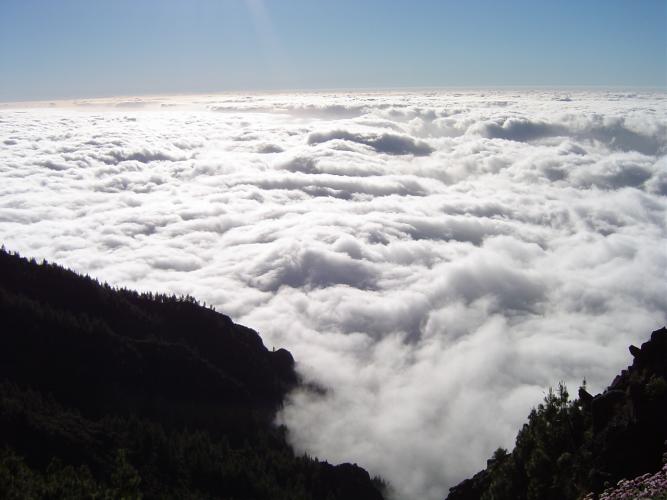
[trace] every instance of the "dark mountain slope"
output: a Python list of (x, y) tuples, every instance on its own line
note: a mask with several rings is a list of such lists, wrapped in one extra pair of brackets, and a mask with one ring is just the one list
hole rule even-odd
[(652, 333), (650, 340), (639, 347), (629, 346), (634, 362), (617, 377), (604, 392), (593, 397), (583, 387), (579, 389), (579, 397), (571, 402), (564, 386), (560, 385), (558, 391), (549, 393), (542, 404), (532, 411), (517, 437), (515, 448), (510, 454), (500, 448), (487, 463), (487, 468), (450, 490), (448, 500), (507, 499), (579, 499), (589, 492), (598, 493), (622, 479), (655, 472), (661, 469), (667, 436), (667, 329), (663, 328)]
[(197, 303), (194, 299), (117, 290), (54, 265), (30, 261), (0, 250), (0, 448), (0, 498), (41, 497), (62, 498), (68, 490), (80, 493), (70, 497), (223, 498), (248, 499), (279, 498), (341, 498), (382, 499), (365, 470), (351, 465), (332, 466), (307, 457), (296, 457), (284, 439), (284, 432), (271, 424), (287, 392), (298, 383), (291, 354), (284, 350), (268, 351), (255, 331), (233, 323), (229, 318)]

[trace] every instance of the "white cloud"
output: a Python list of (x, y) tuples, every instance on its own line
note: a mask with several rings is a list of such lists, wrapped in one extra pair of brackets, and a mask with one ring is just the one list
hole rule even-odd
[(442, 499), (453, 484), (481, 468), (496, 446), (511, 446), (519, 426), (548, 385), (564, 380), (574, 388), (584, 378), (598, 391), (628, 362), (627, 344), (641, 342), (651, 330), (667, 322), (667, 159), (667, 109), (663, 93), (630, 95), (588, 92), (486, 92), (224, 95), (91, 101), (0, 109), (0, 236), (5, 246), (30, 256), (48, 258), (119, 285), (194, 295), (262, 333), (267, 344), (292, 349), (304, 378), (326, 389), (325, 393), (298, 391), (279, 417), (288, 425), (294, 446), (332, 461), (353, 460), (392, 481), (400, 498)]

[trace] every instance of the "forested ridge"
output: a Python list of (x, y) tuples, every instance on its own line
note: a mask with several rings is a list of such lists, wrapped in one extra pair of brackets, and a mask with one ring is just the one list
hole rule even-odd
[(267, 350), (257, 332), (233, 323), (230, 318), (198, 303), (196, 299), (116, 289), (53, 264), (25, 259), (4, 249), (0, 250), (0, 310), (2, 325), (0, 336), (0, 498), (214, 498), (237, 499), (381, 499), (382, 482), (354, 464), (334, 466), (311, 457), (296, 455), (286, 441), (285, 430), (272, 424), (287, 392), (299, 383), (291, 354), (283, 349)]
[[(307, 499), (382, 499), (383, 482), (354, 464), (333, 465), (294, 452), (287, 442), (284, 429), (272, 424), (287, 392), (299, 384), (291, 354), (284, 349), (268, 350), (256, 332), (189, 298), (116, 289), (53, 264), (25, 259), (2, 248), (0, 262), (0, 497), (9, 499), (40, 498), (138, 498)], [(450, 490), (448, 500), (496, 499), (578, 499), (590, 492), (598, 493), (621, 480), (661, 469), (667, 428), (667, 330), (662, 328), (640, 347), (629, 346), (633, 364), (616, 377), (604, 392), (593, 397), (583, 385), (574, 400), (562, 384), (549, 392), (518, 433), (513, 451), (498, 449), (482, 471)]]
[[(618, 375), (604, 392), (595, 396), (588, 393), (584, 384), (578, 391), (578, 397), (571, 400), (567, 388), (561, 383), (556, 390), (550, 390), (542, 403), (532, 410), (527, 421), (518, 434), (513, 452), (498, 448), (485, 469), (450, 490), (447, 500), (564, 500), (582, 498), (588, 494), (594, 497), (620, 481), (660, 470), (666, 457), (667, 421), (667, 329), (663, 328), (653, 332), (650, 339), (640, 347), (630, 346), (629, 350), (633, 358), (632, 365)], [(660, 490), (659, 496), (642, 494), (638, 491), (619, 493), (615, 498), (658, 498), (662, 500), (667, 497), (667, 480), (658, 485), (652, 483), (647, 489)]]

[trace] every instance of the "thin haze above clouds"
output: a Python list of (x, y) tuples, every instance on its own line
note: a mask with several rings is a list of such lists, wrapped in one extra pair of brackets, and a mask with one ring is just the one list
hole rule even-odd
[(600, 390), (628, 361), (627, 347), (667, 321), (667, 97), (665, 93), (452, 91), (412, 93), (286, 94), (224, 95), (72, 102), (58, 105), (0, 109), (0, 241), (27, 256), (50, 259), (118, 285), (193, 295), (260, 332), (269, 346), (285, 346), (295, 354), (301, 375), (325, 391), (296, 391), (280, 415), (296, 448), (335, 462), (353, 461), (390, 480), (398, 498), (439, 499), (449, 487), (479, 469), (497, 446), (511, 447), (518, 428), (548, 386), (563, 380), (574, 389), (585, 377), (593, 390)]

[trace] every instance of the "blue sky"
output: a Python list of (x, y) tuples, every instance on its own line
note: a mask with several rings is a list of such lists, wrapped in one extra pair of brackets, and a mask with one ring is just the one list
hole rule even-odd
[(488, 0), (85, 0), (0, 0), (0, 100), (46, 99), (154, 93), (276, 89), (483, 86), (665, 86), (667, 82), (667, 0), (492, 1)]

